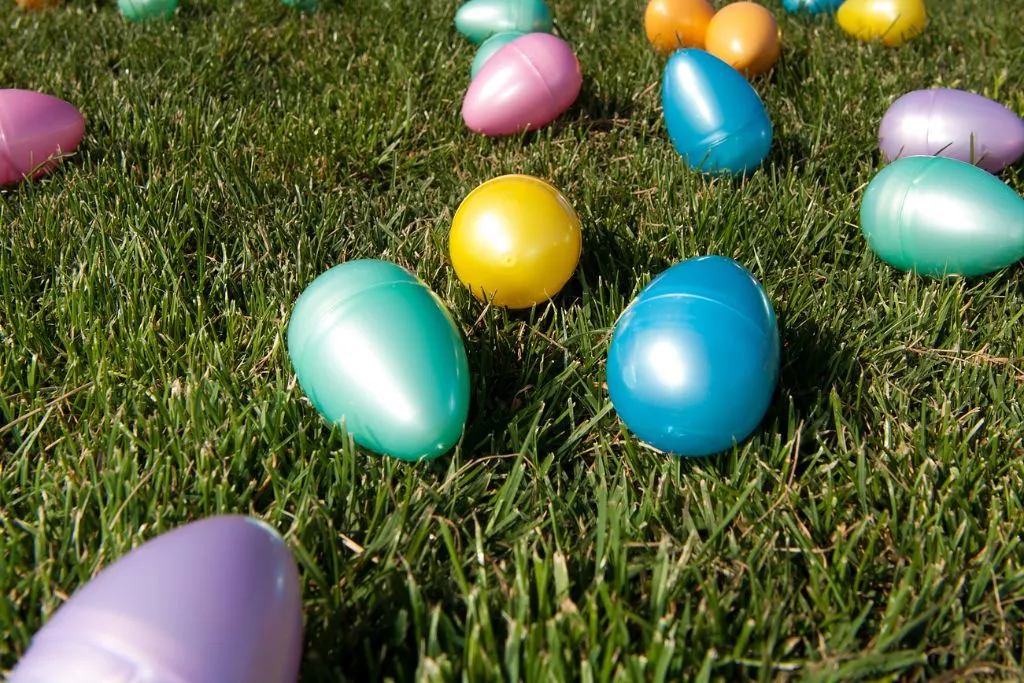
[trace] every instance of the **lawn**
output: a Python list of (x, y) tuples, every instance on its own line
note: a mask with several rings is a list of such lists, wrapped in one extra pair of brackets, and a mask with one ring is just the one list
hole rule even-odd
[[(974, 90), (1024, 113), (1024, 13), (1018, 0), (933, 0), (927, 32), (896, 50), (854, 42), (830, 18), (787, 15), (778, 0), (764, 0), (783, 28), (784, 53), (771, 74), (754, 80), (776, 129), (766, 165), (746, 179), (707, 179), (688, 170), (670, 145), (660, 110), (661, 60), (645, 42), (640, 0), (552, 1), (558, 32), (573, 44), (584, 69), (584, 88), (572, 110), (541, 132), (494, 140), (469, 132), (459, 114), (475, 49), (454, 30), (455, 0), (343, 0), (306, 15), (273, 0), (185, 0), (173, 20), (147, 25), (128, 24), (112, 2), (70, 1), (60, 10), (26, 14), (9, 1), (0, 10), (0, 86), (43, 90), (80, 106), (88, 123), (81, 150), (44, 180), (0, 192), (0, 639), (0, 670), (9, 670), (45, 620), (86, 580), (140, 543), (190, 520), (219, 513), (255, 514), (284, 533), (302, 571), (306, 622), (303, 682), (394, 680), (664, 681), (669, 680), (1019, 680), (1024, 674), (1024, 334), (1024, 270), (1019, 265), (982, 278), (937, 280), (900, 273), (871, 254), (857, 224), (863, 188), (882, 166), (876, 140), (879, 119), (896, 96), (936, 85)], [(296, 383), (284, 341), (291, 309), (302, 290), (329, 266), (360, 257), (389, 259), (413, 270), (445, 301), (466, 338), (473, 398), (465, 435), (452, 453), (412, 465), (363, 451), (318, 417)], [(627, 303), (652, 277), (676, 261), (706, 253), (734, 257), (760, 279), (776, 308), (783, 346), (780, 385), (762, 425), (733, 451), (705, 459), (678, 459), (643, 447), (617, 419), (602, 382), (612, 326)], [(447, 233), (457, 205), (477, 184), (504, 173), (534, 174), (558, 186), (581, 215), (584, 251), (574, 278), (552, 302), (523, 313), (487, 307), (460, 285), (447, 258)], [(1024, 164), (999, 175), (1024, 193)]]

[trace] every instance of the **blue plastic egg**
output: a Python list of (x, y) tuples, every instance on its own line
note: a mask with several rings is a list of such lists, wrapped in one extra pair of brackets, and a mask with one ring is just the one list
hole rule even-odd
[(795, 13), (804, 12), (812, 14), (824, 14), (822, 13), (834, 14), (845, 0), (783, 0), (784, 7), (788, 12)]
[(692, 48), (676, 51), (667, 61), (662, 82), (662, 100), (665, 122), (672, 144), (690, 167), (705, 173), (739, 175), (753, 170), (763, 162), (771, 148), (773, 136), (772, 125), (762, 101), (750, 82), (738, 71), (721, 59), (703, 50)]
[(763, 419), (777, 385), (780, 363), (780, 338), (775, 313), (764, 289), (752, 274), (734, 260), (719, 255), (688, 259), (666, 270), (641, 291), (616, 323), (607, 360), (606, 379), (612, 404), (623, 423), (639, 439), (657, 449), (680, 456), (701, 457), (724, 451), (748, 437)]

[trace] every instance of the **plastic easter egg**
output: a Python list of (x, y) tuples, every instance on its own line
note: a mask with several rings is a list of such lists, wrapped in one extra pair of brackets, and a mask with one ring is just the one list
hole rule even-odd
[(118, 7), (125, 18), (134, 22), (140, 22), (153, 20), (166, 19), (173, 15), (178, 5), (178, 0), (118, 0)]
[(477, 187), (463, 200), (454, 217), (449, 237), (450, 258), (457, 276), (479, 300), (515, 309), (527, 308), (548, 300), (560, 291), (575, 271), (582, 249), (581, 227), (578, 215), (565, 197), (553, 186), (537, 178), (525, 175), (505, 175), (490, 180)]
[(759, 166), (768, 155), (772, 142), (772, 126), (760, 97), (744, 76), (720, 59), (705, 51), (694, 49), (676, 51), (669, 59), (662, 80), (662, 104), (668, 134), (675, 148), (691, 168), (710, 174), (744, 174)]
[(544, 33), (530, 33), (508, 43), (492, 55), (473, 79), (466, 93), (462, 107), (462, 116), (467, 126), (475, 132), (490, 136), (505, 136), (540, 128), (552, 122), (574, 103), (582, 87), (582, 74), (580, 65), (571, 47), (558, 37)]
[(480, 44), (495, 34), (513, 31), (517, 31), (525, 33), (538, 32), (550, 33), (553, 28), (553, 19), (550, 9), (543, 0), (469, 0), (458, 9), (455, 16), (456, 29), (474, 44)]
[(927, 22), (926, 8), (923, 0), (845, 0), (836, 13), (837, 22), (844, 31), (859, 40), (867, 42), (878, 41), (888, 47), (897, 47), (917, 36), (925, 29)]
[(700, 457), (720, 452), (747, 438), (762, 420), (774, 393), (779, 373), (781, 344), (774, 309), (759, 282), (735, 260), (719, 256), (706, 256), (683, 261), (663, 272), (648, 285), (623, 312), (615, 326), (607, 360), (606, 378), (610, 399), (620, 419), (638, 439), (660, 450), (680, 456)]
[(781, 37), (780, 30), (773, 14), (764, 7), (753, 2), (737, 2), (725, 6), (716, 13), (709, 23), (705, 37), (705, 50), (718, 57), (748, 77), (759, 75), (769, 71), (779, 58), (781, 51)]
[(85, 123), (83, 116), (74, 106), (56, 97), (33, 91), (13, 89), (0, 90), (0, 185), (15, 185), (27, 178), (37, 178), (48, 172), (60, 163), (62, 157), (75, 151), (83, 139)]
[(784, 7), (788, 12), (795, 13), (820, 14), (831, 14), (837, 11), (839, 7), (843, 4), (844, 0), (783, 0)]
[(461, 436), (469, 410), (469, 369), (461, 335), (446, 307), (425, 283), (399, 265), (379, 260), (355, 260), (334, 267), (319, 276), (300, 296), (292, 312), (288, 330), (288, 349), (300, 387), (327, 422), (342, 425), (355, 442), (369, 450), (407, 461), (431, 459), (449, 451)]
[(104, 569), (72, 595), (39, 630), (9, 678), (9, 683), (108, 683), (132, 681), (151, 683), (294, 683), (298, 680), (303, 642), (301, 591), (296, 564), (283, 540), (272, 528), (252, 518), (225, 514), (180, 526), (143, 544)]
[(471, 71), (471, 79), (475, 77), (484, 64), (502, 47), (512, 41), (526, 34), (519, 31), (510, 31), (493, 35), (481, 44), (477, 51), (472, 64)]
[(63, 0), (16, 0), (16, 4), (23, 10), (31, 11), (47, 9), (57, 7), (63, 5)]
[(871, 181), (864, 192), (860, 212), (861, 229), (871, 249), (883, 260), (897, 269), (935, 277), (955, 275), (970, 276), (985, 275), (1009, 266), (1024, 257), (1024, 199), (993, 175), (969, 163), (944, 157), (915, 156), (898, 159), (883, 169)]
[(981, 95), (962, 90), (935, 88), (910, 92), (895, 100), (882, 119), (879, 131), (879, 144), (886, 162), (901, 157), (921, 155), (949, 157), (974, 164), (995, 174), (1024, 156), (1024, 121), (1007, 107)]
[(650, 0), (645, 8), (644, 19), (645, 35), (657, 53), (665, 56), (681, 48), (703, 48), (708, 24), (716, 12), (708, 0)]
[(282, 0), (285, 5), (296, 8), (296, 9), (308, 12), (314, 12), (318, 7), (318, 0)]

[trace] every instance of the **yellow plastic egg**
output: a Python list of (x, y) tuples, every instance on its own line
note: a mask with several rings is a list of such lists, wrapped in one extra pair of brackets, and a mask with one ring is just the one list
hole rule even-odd
[(836, 19), (842, 29), (855, 38), (868, 42), (879, 39), (884, 46), (897, 47), (921, 33), (928, 22), (924, 0), (847, 0), (838, 9)]
[(549, 299), (559, 292), (576, 270), (582, 247), (581, 224), (576, 212), (564, 196), (552, 185), (532, 176), (513, 174), (494, 178), (478, 186), (463, 200), (453, 219), (449, 237), (450, 258), (457, 276), (478, 299), (514, 309), (526, 308)]
[(737, 2), (721, 8), (709, 22), (705, 36), (705, 50), (732, 66), (749, 78), (769, 71), (779, 58), (781, 51), (781, 32), (774, 15), (766, 8), (753, 2)]

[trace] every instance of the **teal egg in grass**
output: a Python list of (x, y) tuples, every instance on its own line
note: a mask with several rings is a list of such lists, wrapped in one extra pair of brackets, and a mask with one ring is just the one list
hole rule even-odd
[(138, 22), (170, 18), (178, 7), (178, 0), (118, 0), (118, 7), (125, 18), (134, 22)]
[(330, 423), (342, 425), (358, 445), (406, 461), (432, 459), (449, 451), (461, 437), (467, 419), (469, 402), (469, 370), (462, 337), (445, 305), (422, 280), (394, 263), (367, 259), (347, 262), (329, 269), (314, 280), (300, 296), (293, 309), (287, 333), (288, 351), (300, 386), (321, 415)]
[(455, 19), (456, 29), (474, 44), (480, 44), (495, 34), (514, 31), (550, 33), (553, 29), (553, 17), (549, 7), (544, 0), (469, 0), (456, 10)]
[(318, 7), (318, 0), (282, 0), (284, 5), (308, 12), (315, 11)]
[(931, 156), (911, 156), (898, 159), (884, 168), (869, 182), (861, 202), (860, 227), (870, 247), (883, 261), (900, 270), (933, 277), (985, 275), (1007, 267), (1024, 257), (1024, 199), (996, 176), (972, 164), (952, 158)]
[(505, 45), (526, 34), (525, 32), (519, 31), (508, 31), (493, 35), (481, 44), (474, 57), (471, 69), (471, 81), (477, 74), (490, 57), (494, 55), (499, 49)]

